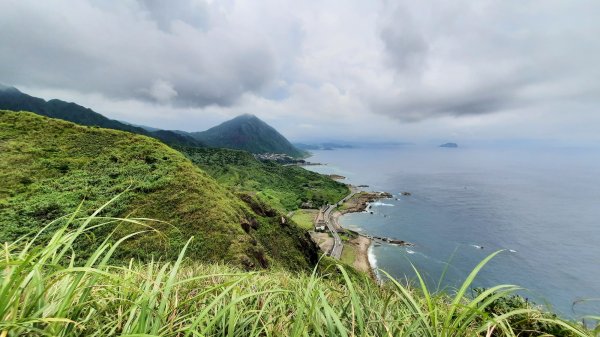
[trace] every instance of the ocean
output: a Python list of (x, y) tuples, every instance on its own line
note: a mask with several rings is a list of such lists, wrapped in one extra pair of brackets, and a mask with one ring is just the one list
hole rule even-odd
[[(370, 186), (366, 190), (391, 192), (395, 197), (374, 203), (370, 213), (345, 214), (341, 219), (342, 226), (372, 235), (392, 237), (414, 243), (413, 248), (387, 245), (372, 245), (371, 252), (376, 266), (397, 278), (413, 277), (411, 262), (424, 275), (430, 287), (450, 290), (460, 285), (476, 264), (494, 251), (504, 250), (481, 271), (474, 285), (484, 287), (500, 284), (513, 284), (526, 288), (520, 294), (568, 318), (578, 318), (587, 314), (600, 314), (600, 302), (579, 300), (600, 298), (600, 158), (598, 150), (564, 149), (447, 148), (407, 146), (381, 148), (363, 148), (314, 151), (309, 161), (327, 165), (306, 167), (321, 173), (335, 173), (347, 177), (346, 182), (356, 185), (365, 184)], [(401, 192), (410, 192), (411, 196), (403, 196)]]

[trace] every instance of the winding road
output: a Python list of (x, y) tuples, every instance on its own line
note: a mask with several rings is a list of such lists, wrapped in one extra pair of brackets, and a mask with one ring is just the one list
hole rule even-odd
[(338, 205), (341, 205), (345, 202), (357, 192), (353, 188), (350, 194), (334, 205), (327, 205), (327, 206), (324, 212), (324, 217), (326, 225), (329, 230), (332, 234), (334, 241), (333, 247), (331, 251), (330, 256), (336, 259), (340, 259), (343, 249), (343, 244), (337, 230), (338, 224), (336, 227), (335, 221), (332, 216), (331, 212), (332, 213)]
[(324, 212), (324, 216), (326, 225), (329, 230), (332, 234), (334, 241), (333, 247), (331, 251), (330, 256), (336, 259), (340, 259), (343, 248), (343, 245), (340, 237), (336, 229), (333, 224), (333, 220), (331, 218), (331, 212), (335, 209), (335, 205), (328, 205)]

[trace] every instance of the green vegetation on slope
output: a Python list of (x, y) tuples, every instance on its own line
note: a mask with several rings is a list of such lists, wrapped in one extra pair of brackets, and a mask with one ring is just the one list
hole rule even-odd
[(169, 145), (198, 146), (202, 146), (202, 143), (187, 135), (172, 131), (161, 130), (151, 131), (114, 120), (109, 119), (102, 115), (88, 108), (75, 104), (56, 99), (46, 101), (43, 99), (31, 96), (21, 92), (16, 88), (0, 86), (0, 109), (16, 111), (29, 111), (44, 116), (72, 122), (80, 125), (95, 126), (117, 130), (121, 130), (144, 135), (159, 139)]
[[(547, 335), (589, 337), (598, 336), (598, 328), (594, 333), (577, 324), (563, 321), (532, 308), (526, 303), (498, 311), (496, 305), (518, 288), (502, 284), (468, 298), (466, 291), (478, 272), (493, 255), (478, 265), (455, 293), (431, 293), (425, 286), (411, 287), (392, 279), (381, 287), (365, 277), (349, 273), (342, 266), (332, 266), (318, 274), (296, 273), (277, 271), (248, 273), (227, 266), (190, 263), (185, 260), (185, 247), (175, 263), (155, 262), (144, 264), (134, 261), (126, 265), (112, 265), (107, 263), (116, 246), (102, 243), (85, 262), (85, 268), (69, 265), (73, 243), (84, 238), (91, 226), (110, 226), (111, 219), (84, 218), (79, 222), (62, 224), (47, 242), (18, 241), (6, 243), (0, 257), (0, 336), (177, 336), (291, 336), (363, 336), (434, 337), (497, 336), (522, 337)], [(79, 228), (74, 231), (65, 231), (68, 226)]]
[[(81, 126), (24, 112), (0, 111), (0, 241), (11, 240), (28, 233), (35, 233), (50, 220), (74, 210), (83, 199), (84, 209), (89, 210), (129, 188), (129, 192), (110, 205), (106, 212), (110, 216), (144, 216), (170, 223), (152, 223), (161, 231), (142, 234), (123, 245), (119, 257), (138, 256), (144, 258), (151, 256), (175, 258), (190, 236), (196, 238), (188, 250), (189, 257), (209, 262), (224, 261), (247, 267), (266, 267), (273, 264), (296, 269), (310, 268), (317, 261), (317, 250), (304, 231), (292, 224), (281, 224), (281, 217), (277, 212), (250, 195), (235, 195), (219, 184), (177, 151), (154, 139), (125, 132)], [(124, 234), (139, 229), (135, 224), (119, 224), (118, 234)], [(108, 235), (107, 230), (95, 232), (97, 239), (90, 237), (90, 243), (81, 245), (81, 250)]]
[(308, 209), (301, 209), (293, 212), (291, 219), (299, 226), (307, 230), (314, 230), (314, 222), (316, 217), (319, 212), (318, 210)]
[(261, 162), (248, 152), (225, 149), (201, 148), (179, 148), (182, 152), (196, 164), (221, 183), (232, 188), (237, 191), (248, 192), (256, 192), (261, 199), (283, 210), (294, 210), (298, 208), (305, 202), (310, 202), (315, 208), (328, 203), (336, 203), (350, 192), (347, 186), (322, 175), (297, 166), (283, 166), (274, 162)]
[(353, 245), (345, 243), (343, 248), (342, 253), (340, 257), (340, 261), (350, 266), (352, 266), (354, 263), (356, 259), (357, 253), (357, 248)]
[(205, 131), (199, 132), (191, 133), (192, 136), (201, 142), (209, 146), (217, 148), (225, 148), (242, 150), (254, 153), (275, 153), (286, 154), (293, 157), (304, 157), (307, 153), (298, 149), (289, 142), (283, 135), (260, 119), (253, 115), (245, 114), (237, 117)]

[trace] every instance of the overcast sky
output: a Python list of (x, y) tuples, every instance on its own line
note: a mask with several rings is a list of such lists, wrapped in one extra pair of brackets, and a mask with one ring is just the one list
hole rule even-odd
[(549, 0), (355, 1), (239, 0), (169, 0), (78, 0), (1, 0), (0, 5), (0, 82), (36, 96), (73, 101), (91, 108), (111, 118), (168, 129), (202, 130), (242, 113), (254, 113), (295, 141), (362, 138), (418, 142), (442, 139), (467, 142), (485, 140), (539, 140), (569, 144), (600, 143), (600, 0)]

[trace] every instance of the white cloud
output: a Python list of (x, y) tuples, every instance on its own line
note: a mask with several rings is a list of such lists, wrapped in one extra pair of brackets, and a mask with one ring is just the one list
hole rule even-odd
[[(273, 80), (276, 71), (273, 54), (268, 44), (262, 37), (220, 13), (220, 8), (208, 6), (191, 6), (188, 1), (169, 1), (168, 12), (157, 2), (117, 1), (113, 2), (79, 1), (55, 1), (49, 2), (9, 0), (0, 3), (0, 19), (3, 34), (0, 38), (0, 63), (4, 81), (18, 85), (53, 87), (91, 93), (96, 92), (115, 99), (157, 99), (153, 95), (158, 78), (179, 94), (171, 97), (178, 106), (232, 105), (245, 92), (256, 92)], [(194, 10), (201, 14), (194, 16)]]
[(600, 140), (597, 131), (600, 83), (600, 47), (595, 40), (600, 34), (600, 22), (596, 17), (600, 4), (592, 0), (572, 2), (549, 0), (541, 2), (503, 1), (360, 1), (350, 0), (312, 1), (266, 0), (249, 2), (239, 0), (217, 1), (189, 0), (163, 2), (154, 0), (102, 1), (57, 1), (7, 0), (0, 3), (0, 80), (48, 98), (56, 97), (84, 104), (110, 117), (172, 129), (201, 130), (240, 113), (254, 113), (295, 139), (340, 139), (357, 138), (406, 140), (432, 138), (542, 138)]

